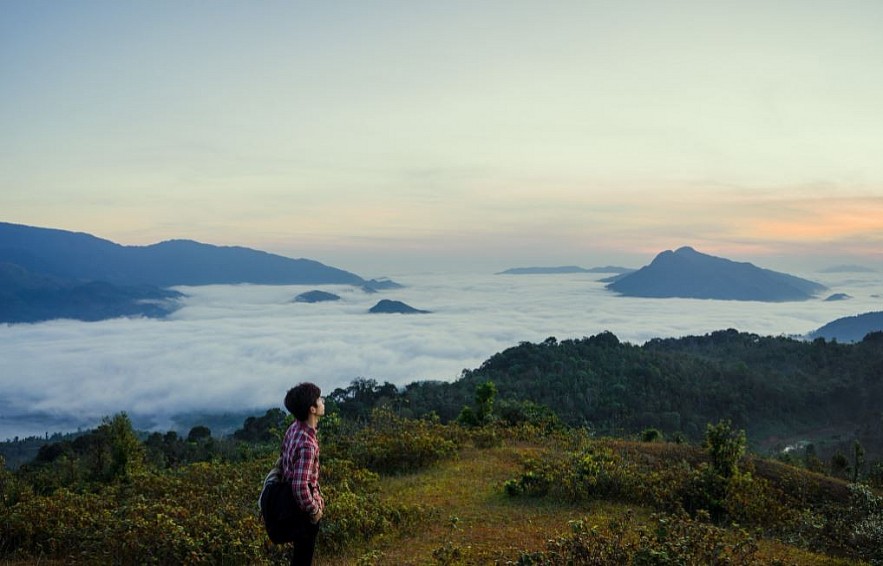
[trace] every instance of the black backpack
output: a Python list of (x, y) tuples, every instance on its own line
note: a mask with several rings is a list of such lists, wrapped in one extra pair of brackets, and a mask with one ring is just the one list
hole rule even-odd
[(303, 521), (303, 513), (299, 508), (293, 494), (291, 482), (283, 478), (281, 471), (281, 462), (277, 461), (277, 464), (266, 476), (258, 503), (263, 521), (268, 535), (271, 541), (276, 544), (280, 544), (294, 541)]

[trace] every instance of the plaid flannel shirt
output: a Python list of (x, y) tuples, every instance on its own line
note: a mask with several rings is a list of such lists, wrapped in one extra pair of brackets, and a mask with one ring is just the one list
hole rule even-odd
[(312, 515), (325, 506), (319, 487), (319, 448), (315, 429), (302, 422), (295, 420), (287, 430), (283, 441), (282, 460), (282, 471), (284, 478), (291, 480), (294, 497), (301, 509)]

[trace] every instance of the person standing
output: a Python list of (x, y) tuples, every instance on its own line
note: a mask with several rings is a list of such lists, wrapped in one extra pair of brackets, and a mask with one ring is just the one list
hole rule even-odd
[(291, 557), (291, 566), (309, 566), (312, 562), (320, 521), (324, 513), (325, 503), (319, 487), (319, 446), (316, 432), (319, 419), (325, 414), (324, 400), (321, 396), (321, 389), (314, 384), (305, 382), (293, 387), (287, 392), (284, 403), (287, 410), (293, 414), (295, 419), (285, 433), (282, 446), (282, 474), (285, 479), (291, 481), (293, 494), (301, 515)]

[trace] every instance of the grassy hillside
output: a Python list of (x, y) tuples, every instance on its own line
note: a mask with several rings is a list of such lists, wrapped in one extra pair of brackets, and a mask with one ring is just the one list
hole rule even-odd
[[(869, 487), (744, 454), (744, 434), (723, 423), (706, 428), (706, 447), (664, 442), (655, 434), (650, 442), (592, 437), (585, 429), (560, 427), (546, 418), (511, 426), (500, 419), (489, 403), (482, 427), (440, 423), (437, 419), (407, 419), (388, 409), (376, 409), (366, 422), (347, 421), (332, 413), (321, 422), (322, 482), (328, 505), (320, 534), (318, 564), (756, 564), (863, 564), (883, 561), (883, 498)], [(39, 461), (0, 475), (0, 559), (10, 563), (285, 564), (285, 548), (269, 543), (255, 510), (262, 477), (276, 455), (279, 441), (217, 441), (196, 430), (187, 440), (171, 438), (164, 449), (179, 455), (176, 463), (160, 458), (135, 436), (125, 415), (117, 415), (76, 443), (43, 450)], [(284, 425), (269, 411), (264, 421), (277, 436)]]
[[(622, 343), (609, 332), (585, 339), (522, 344), (495, 355), (454, 383), (414, 383), (403, 389), (362, 379), (328, 395), (328, 414), (321, 423), (322, 483), (328, 505), (319, 538), (319, 564), (398, 565), (514, 564), (518, 565), (611, 564), (655, 565), (696, 564), (883, 564), (883, 468), (879, 430), (883, 334), (849, 345), (720, 331), (705, 336), (651, 341), (641, 347)], [(173, 432), (138, 436), (124, 413), (107, 418), (98, 429), (40, 446), (34, 459), (11, 471), (0, 465), (0, 561), (12, 564), (285, 564), (286, 547), (270, 544), (257, 513), (256, 500), (289, 418), (276, 408), (259, 417), (249, 417), (231, 437), (215, 438), (206, 426), (194, 426), (185, 438)], [(793, 437), (814, 427), (849, 433), (842, 451), (827, 458), (810, 443), (770, 460), (757, 451), (759, 437), (783, 431)]]
[[(322, 564), (344, 565), (358, 562), (401, 565), (543, 563), (537, 556), (571, 537), (577, 525), (590, 525), (602, 533), (609, 533), (613, 524), (622, 524), (626, 538), (634, 539), (640, 535), (639, 530), (658, 525), (651, 506), (631, 504), (603, 498), (581, 502), (568, 501), (553, 497), (509, 497), (503, 487), (505, 482), (519, 475), (523, 461), (539, 457), (546, 449), (534, 443), (515, 440), (493, 448), (464, 447), (458, 458), (417, 474), (390, 477), (383, 480), (384, 498), (409, 504), (431, 504), (434, 518), (417, 531), (378, 542), (369, 550), (361, 549), (339, 556), (322, 557)], [(738, 564), (770, 564), (780, 559), (787, 564), (858, 564), (862, 562), (818, 553), (785, 544), (772, 538), (761, 538), (756, 541), (757, 548)], [(631, 443), (624, 446), (635, 453), (656, 452), (653, 446)], [(741, 534), (737, 528), (730, 533), (723, 529), (722, 534), (737, 539)]]

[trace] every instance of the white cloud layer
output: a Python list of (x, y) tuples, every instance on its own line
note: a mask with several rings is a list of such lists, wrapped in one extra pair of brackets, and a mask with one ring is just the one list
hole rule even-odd
[[(32, 325), (0, 325), (0, 439), (94, 426), (102, 417), (125, 410), (138, 425), (169, 428), (172, 416), (185, 412), (234, 412), (279, 406), (287, 388), (302, 380), (314, 381), (327, 392), (360, 376), (402, 385), (424, 379), (454, 380), (464, 368), (474, 368), (495, 353), (523, 341), (576, 338), (610, 330), (622, 340), (640, 344), (653, 337), (681, 336), (731, 328), (767, 335), (804, 334), (836, 318), (880, 309), (880, 274), (813, 274), (808, 277), (854, 297), (846, 301), (826, 302), (821, 299), (786, 304), (675, 299), (664, 300), (623, 298), (606, 291), (595, 275), (402, 275), (394, 278), (408, 287), (370, 295), (352, 287), (323, 286), (343, 298), (339, 302), (311, 304), (289, 302), (309, 286), (216, 286), (181, 288), (188, 296), (180, 310), (166, 320), (120, 319), (91, 323), (60, 320)], [(381, 298), (401, 300), (416, 308), (433, 311), (426, 315), (373, 315), (366, 312)]]

